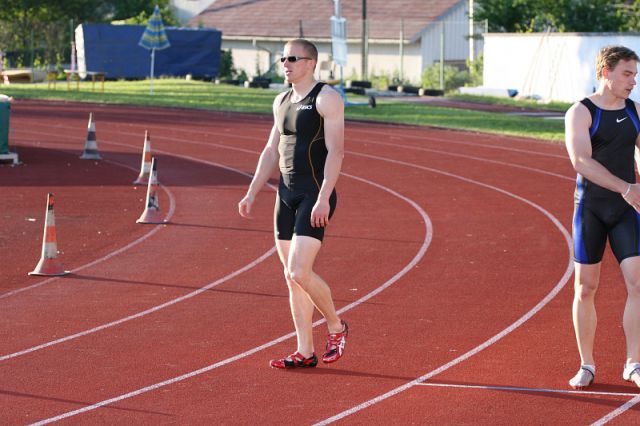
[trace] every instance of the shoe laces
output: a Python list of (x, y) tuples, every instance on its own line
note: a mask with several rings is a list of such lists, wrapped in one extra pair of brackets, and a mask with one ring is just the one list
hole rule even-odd
[(327, 345), (328, 350), (329, 349), (333, 349), (340, 345), (340, 344), (344, 337), (345, 332), (339, 332), (337, 333), (333, 333), (329, 334)]

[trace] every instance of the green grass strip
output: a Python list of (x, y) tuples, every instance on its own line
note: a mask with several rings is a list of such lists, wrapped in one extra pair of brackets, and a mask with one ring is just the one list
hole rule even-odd
[[(96, 91), (91, 90), (92, 86), (91, 82), (81, 82), (79, 91), (75, 91), (75, 83), (71, 83), (71, 90), (67, 90), (67, 82), (59, 81), (55, 90), (47, 88), (47, 83), (29, 84), (13, 84), (0, 87), (0, 92), (18, 99), (37, 99), (168, 107), (178, 107), (240, 112), (271, 114), (272, 104), (276, 91), (261, 89), (248, 89), (240, 87), (179, 79), (158, 79), (153, 81), (153, 95), (149, 95), (149, 81), (106, 81), (104, 92), (100, 92), (100, 83), (95, 83)], [(348, 106), (345, 111), (346, 118), (394, 123), (433, 126), (451, 129), (474, 131), (558, 141), (563, 139), (564, 125), (562, 120), (518, 116), (506, 114), (440, 107), (423, 104), (378, 98), (378, 107), (374, 109), (363, 106)], [(366, 102), (367, 98), (348, 95), (349, 102)]]
[(534, 100), (507, 98), (505, 97), (483, 96), (463, 94), (454, 94), (449, 96), (451, 99), (473, 103), (473, 102), (496, 105), (510, 106), (528, 109), (548, 110), (551, 111), (566, 112), (571, 105), (570, 103), (560, 102), (541, 103)]

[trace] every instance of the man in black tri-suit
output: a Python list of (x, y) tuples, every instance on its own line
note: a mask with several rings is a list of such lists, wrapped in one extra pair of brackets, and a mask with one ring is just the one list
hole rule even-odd
[(297, 350), (290, 355), (270, 362), (272, 368), (316, 367), (318, 360), (313, 347), (312, 316), (315, 307), (326, 318), (329, 334), (322, 360), (326, 363), (335, 362), (342, 356), (348, 333), (347, 323), (339, 318), (336, 312), (329, 285), (312, 270), (324, 236), (324, 232), (335, 209), (337, 198), (335, 187), (340, 172), (344, 151), (344, 104), (338, 92), (314, 78), (318, 55), (316, 47), (305, 39), (294, 39), (285, 45), (282, 61), (286, 81), (292, 84), (292, 89), (277, 96), (273, 104), (274, 124), (265, 147), (261, 154), (256, 171), (246, 195), (238, 204), (240, 216), (250, 217), (253, 204), (258, 193), (279, 165), (280, 179), (275, 209), (275, 234), (277, 250), (283, 266), (290, 297), (290, 307), (297, 335)]

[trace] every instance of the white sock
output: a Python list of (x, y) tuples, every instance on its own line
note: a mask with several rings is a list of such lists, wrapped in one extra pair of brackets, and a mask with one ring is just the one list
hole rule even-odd
[(595, 365), (584, 364), (580, 366), (582, 367), (581, 368), (589, 369), (588, 370), (595, 375), (596, 369)]

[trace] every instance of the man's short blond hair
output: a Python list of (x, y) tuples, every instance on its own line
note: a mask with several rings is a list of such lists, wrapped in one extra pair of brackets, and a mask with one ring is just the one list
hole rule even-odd
[(632, 50), (626, 47), (618, 45), (606, 46), (601, 49), (596, 57), (596, 76), (599, 81), (602, 77), (602, 70), (604, 69), (613, 70), (621, 60), (627, 61), (631, 60), (640, 61), (638, 55)]
[(318, 58), (318, 51), (315, 45), (306, 39), (299, 38), (297, 39), (293, 39), (287, 42), (286, 45), (296, 44), (302, 47), (306, 55), (310, 57), (317, 62)]

